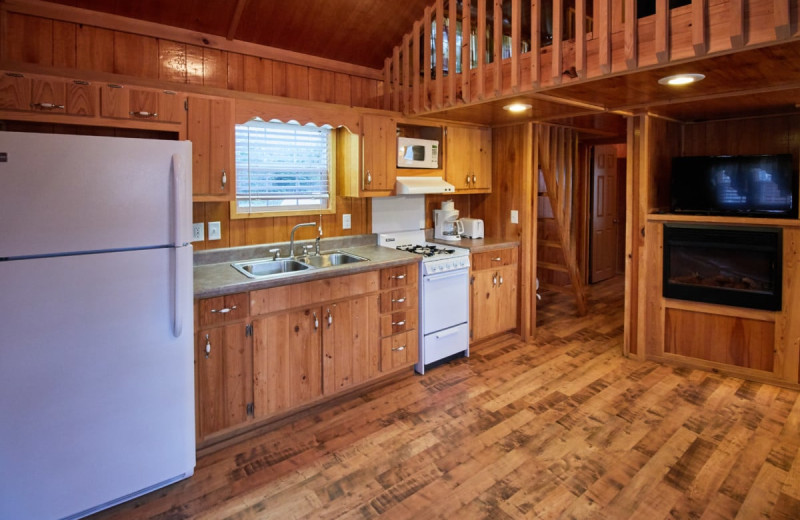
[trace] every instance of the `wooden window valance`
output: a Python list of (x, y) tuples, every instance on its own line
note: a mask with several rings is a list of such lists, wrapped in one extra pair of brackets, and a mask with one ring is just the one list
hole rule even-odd
[(311, 123), (317, 126), (328, 125), (333, 128), (344, 127), (354, 134), (359, 134), (361, 113), (357, 110), (347, 107), (333, 106), (321, 104), (266, 103), (262, 101), (253, 101), (236, 99), (235, 124), (243, 124), (257, 117), (265, 121), (276, 120), (284, 122), (295, 121), (303, 125)]

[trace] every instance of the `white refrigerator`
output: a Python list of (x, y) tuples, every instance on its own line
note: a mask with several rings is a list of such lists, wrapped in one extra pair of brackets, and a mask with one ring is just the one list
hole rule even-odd
[(46, 519), (79, 518), (192, 475), (195, 464), (191, 208), (191, 142), (83, 136), (0, 132), (0, 519)]

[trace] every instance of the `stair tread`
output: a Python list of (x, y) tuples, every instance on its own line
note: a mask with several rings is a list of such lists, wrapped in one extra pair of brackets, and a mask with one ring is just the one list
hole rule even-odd
[(545, 269), (564, 272), (568, 272), (568, 267), (564, 265), (548, 262), (542, 262), (537, 262), (537, 266)]
[(562, 246), (560, 242), (555, 240), (551, 240), (542, 239), (538, 240), (537, 239), (537, 244), (549, 247), (557, 248), (561, 248)]
[(560, 285), (544, 283), (540, 283), (540, 290), (559, 292), (568, 294), (572, 294), (575, 292), (574, 288), (570, 285)]

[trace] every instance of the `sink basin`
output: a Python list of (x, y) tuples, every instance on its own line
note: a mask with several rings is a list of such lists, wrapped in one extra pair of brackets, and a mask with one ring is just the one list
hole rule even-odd
[(300, 260), (305, 263), (317, 268), (328, 267), (366, 261), (369, 259), (340, 251), (337, 251), (302, 257)]
[(306, 270), (312, 267), (311, 265), (292, 259), (280, 259), (274, 260), (269, 259), (265, 260), (259, 260), (239, 262), (230, 265), (246, 276), (253, 278), (261, 278)]

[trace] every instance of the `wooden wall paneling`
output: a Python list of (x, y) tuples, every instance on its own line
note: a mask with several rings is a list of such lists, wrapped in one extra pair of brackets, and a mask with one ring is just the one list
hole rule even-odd
[(624, 315), (624, 338), (623, 353), (644, 360), (644, 347), (640, 348), (638, 341), (639, 309), (639, 293), (638, 288), (640, 277), (639, 269), (641, 264), (641, 259), (638, 211), (638, 194), (641, 175), (640, 161), (642, 153), (642, 124), (644, 116), (633, 116), (628, 118), (627, 143), (626, 147), (628, 155), (626, 176), (628, 180), (626, 194), (626, 249)]
[(535, 336), (537, 299), (536, 295), (537, 235), (538, 193), (539, 189), (538, 180), (538, 145), (533, 123), (526, 123), (525, 128), (524, 147), (522, 151), (524, 164), (521, 179), (522, 203), (520, 207), (520, 221), (522, 225), (519, 266), (520, 270), (519, 285), (520, 333), (524, 341), (529, 341)]
[(400, 47), (396, 45), (393, 49), (391, 62), (392, 72), (391, 82), (392, 100), (392, 110), (396, 111), (400, 111), (403, 109), (400, 103), (401, 95), (400, 78), (401, 70)]
[(203, 47), (186, 44), (186, 83), (194, 85), (203, 85), (204, 77)]
[(402, 111), (408, 115), (411, 111), (411, 40), (411, 36), (409, 32), (403, 36), (402, 49)]
[(707, 30), (708, 32), (707, 0), (692, 0), (692, 45), (696, 56), (700, 56), (705, 55), (708, 51)]
[(492, 55), (494, 82), (493, 90), (494, 92), (494, 97), (499, 97), (503, 91), (502, 84), (503, 63), (502, 54), (503, 20), (502, 4), (504, 0), (494, 0), (493, 19), (494, 24), (493, 31), (493, 44)]
[(163, 80), (181, 83), (186, 83), (187, 79), (187, 65), (186, 44), (163, 39), (158, 39), (158, 57), (159, 61), (158, 68), (158, 78)]
[(227, 52), (207, 47), (203, 47), (203, 58), (202, 62), (203, 66), (203, 85), (206, 86), (220, 88), (227, 88)]
[(587, 61), (586, 4), (586, 0), (576, 0), (575, 13), (575, 67), (579, 78), (586, 78)]
[(138, 77), (154, 79), (158, 78), (159, 66), (158, 41), (154, 38), (121, 32), (114, 32), (113, 54), (114, 64), (114, 73)]
[(563, 7), (564, 0), (553, 0), (553, 15), (552, 28), (553, 36), (551, 48), (551, 54), (552, 60), (551, 64), (552, 72), (551, 76), (553, 85), (559, 85), (562, 79), (563, 41)]
[(347, 74), (336, 72), (334, 78), (334, 102), (338, 104), (349, 106), (352, 106), (351, 95), (351, 77)]
[(48, 19), (37, 17), (27, 16), (9, 12), (6, 17), (6, 41), (25, 42), (25, 45), (4, 46), (4, 58), (13, 61), (49, 66), (53, 64), (53, 22)]
[(773, 0), (773, 9), (775, 33), (776, 39), (780, 40), (788, 38), (791, 36), (791, 31), (790, 0)]
[(327, 103), (335, 103), (336, 99), (335, 80), (335, 72), (313, 68), (308, 69), (308, 99), (312, 101), (319, 101)]
[(195, 251), (204, 250), (208, 248), (207, 239), (207, 228), (205, 216), (205, 209), (206, 203), (202, 202), (194, 202), (192, 205), (192, 219), (193, 223), (204, 223), (204, 240), (191, 242)]
[(659, 222), (647, 222), (645, 236), (648, 243), (647, 254), (643, 261), (650, 267), (647, 278), (641, 278), (639, 283), (644, 285), (647, 296), (643, 301), (643, 307), (641, 311), (645, 317), (646, 326), (644, 331), (645, 351), (649, 354), (661, 355), (664, 351), (665, 336), (664, 332), (665, 322), (665, 308), (662, 293), (663, 247), (663, 225)]
[(114, 64), (114, 31), (83, 25), (79, 25), (76, 30), (76, 64), (78, 69), (95, 71), (100, 72), (113, 72)]
[(471, 0), (462, 0), (462, 60), (461, 95), (464, 102), (469, 102), (471, 99), (471, 28), (472, 24), (471, 11)]
[(412, 68), (411, 72), (412, 84), (412, 104), (411, 109), (414, 113), (418, 113), (420, 110), (420, 74), (421, 70), (420, 57), (420, 49), (419, 49), (421, 34), (421, 25), (420, 21), (414, 22), (412, 33)]
[(730, 0), (729, 8), (730, 32), (730, 37), (731, 47), (735, 49), (743, 47), (745, 43), (744, 10), (744, 0)]
[(387, 110), (391, 105), (391, 58), (387, 57), (384, 62), (384, 82), (383, 101), (383, 105), (387, 107)]
[(443, 105), (444, 89), (445, 82), (444, 77), (444, 54), (443, 50), (444, 18), (444, 0), (436, 0), (435, 9), (436, 30), (435, 39), (435, 71), (436, 69), (434, 102), (435, 108), (441, 108)]
[(448, 30), (448, 46), (449, 50), (448, 65), (448, 105), (451, 106), (455, 104), (457, 100), (456, 98), (457, 62), (456, 54), (457, 42), (457, 22), (458, 18), (457, 11), (457, 2), (453, 1), (449, 1)]
[(76, 68), (76, 29), (75, 24), (57, 21), (53, 21), (53, 28), (52, 39), (53, 43), (52, 56), (52, 66), (62, 68)]
[(244, 71), (243, 72), (243, 86), (245, 91), (255, 93), (269, 95), (273, 95), (273, 64), (272, 60), (250, 56), (245, 56), (243, 62)]
[(597, 0), (596, 4), (595, 17), (596, 22), (595, 26), (598, 34), (594, 37), (598, 39), (598, 57), (601, 74), (607, 74), (611, 72), (611, 62), (612, 58), (611, 41), (611, 0)]
[(290, 64), (286, 64), (286, 97), (304, 100), (309, 100), (309, 68), (305, 66)]
[(652, 117), (644, 116), (641, 125), (640, 155), (638, 159), (639, 175), (637, 186), (637, 191), (634, 195), (633, 218), (635, 225), (636, 242), (638, 251), (636, 256), (641, 264), (638, 269), (639, 281), (636, 288), (638, 294), (637, 299), (639, 308), (637, 314), (638, 321), (637, 330), (637, 343), (642, 350), (650, 353), (646, 338), (648, 328), (647, 319), (647, 283), (648, 277), (662, 275), (654, 271), (654, 266), (648, 265), (648, 246), (656, 247), (647, 241), (646, 230), (647, 215), (649, 211), (652, 164), (655, 147), (661, 145), (655, 140), (656, 132), (654, 127), (657, 123)]
[(227, 60), (226, 87), (227, 89), (241, 92), (245, 92), (244, 83), (244, 55), (236, 53), (228, 53)]
[(287, 85), (287, 65), (285, 62), (273, 61), (272, 65), (273, 95), (284, 97), (290, 97)]
[(624, 29), (624, 57), (626, 66), (629, 70), (633, 70), (637, 69), (638, 63), (638, 28), (636, 6), (636, 0), (625, 0), (625, 17), (626, 21)]
[(476, 0), (478, 3), (476, 25), (477, 23), (477, 59), (476, 74), (475, 95), (479, 101), (485, 98), (485, 69), (484, 65), (486, 60), (486, 4), (485, 0)]
[(431, 106), (430, 92), (431, 80), (431, 36), (432, 32), (431, 21), (432, 10), (429, 5), (424, 12), (424, 28), (422, 44), (423, 48), (423, 61), (421, 65), (422, 69), (422, 93), (423, 99), (422, 106), (424, 110), (430, 110)]
[(783, 380), (796, 383), (800, 381), (800, 320), (796, 319), (797, 311), (800, 307), (800, 230), (793, 228), (783, 230), (783, 284), (782, 288), (783, 298), (782, 306), (783, 311), (777, 315), (775, 333), (776, 368), (780, 368), (782, 372), (778, 374)]

